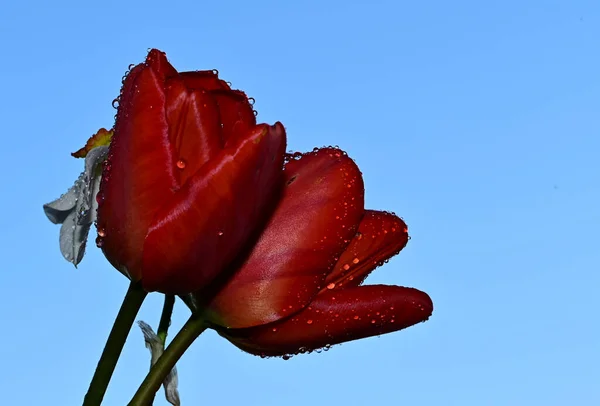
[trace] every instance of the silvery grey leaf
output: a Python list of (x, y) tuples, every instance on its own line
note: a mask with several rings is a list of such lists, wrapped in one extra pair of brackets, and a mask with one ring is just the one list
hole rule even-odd
[(59, 236), (59, 243), (61, 252), (64, 258), (76, 266), (82, 259), (84, 255), (87, 239), (91, 226), (96, 219), (97, 213), (97, 205), (96, 196), (99, 190), (101, 178), (101, 172), (98, 167), (106, 158), (108, 150), (107, 145), (91, 149), (85, 159), (85, 170), (78, 178), (75, 183), (67, 192), (57, 199), (43, 206), (45, 213), (49, 220), (55, 224), (62, 224)]
[(91, 227), (91, 223), (82, 225), (76, 225), (77, 212), (73, 211), (67, 217), (63, 223), (60, 230), (59, 239), (60, 249), (63, 256), (66, 260), (77, 266), (83, 257), (84, 256), (88, 233)]
[(43, 205), (44, 212), (50, 221), (55, 224), (62, 224), (70, 212), (72, 211), (76, 204), (82, 185), (85, 173), (82, 173), (71, 188), (57, 199), (49, 203)]
[[(142, 321), (137, 322), (143, 333), (146, 347), (151, 351), (151, 367), (155, 364), (164, 351), (164, 345), (158, 336), (154, 332), (152, 328), (146, 323)], [(180, 406), (180, 399), (178, 389), (178, 377), (176, 367), (175, 366), (165, 378), (163, 385), (167, 401), (174, 406)]]

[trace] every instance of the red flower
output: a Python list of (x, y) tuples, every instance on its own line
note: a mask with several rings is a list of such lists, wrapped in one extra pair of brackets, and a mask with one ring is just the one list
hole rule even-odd
[(218, 332), (246, 352), (263, 355), (282, 355), (312, 350), (347, 341), (399, 330), (428, 319), (434, 309), (428, 294), (411, 288), (380, 285), (360, 286), (369, 273), (403, 248), (408, 240), (407, 226), (399, 217), (386, 212), (364, 210), (364, 192), (362, 176), (354, 162), (338, 149), (326, 148), (303, 154), (297, 154), (285, 164), (284, 175), (285, 186), (280, 199), (266, 226), (252, 250), (231, 267), (229, 275), (225, 274), (205, 290), (193, 296), (190, 307), (200, 310)]
[(140, 280), (147, 291), (183, 294), (198, 290), (214, 279), (247, 244), (267, 215), (280, 185), (286, 140), (284, 128), (280, 123), (270, 126), (263, 124), (257, 125), (251, 105), (243, 92), (233, 90), (212, 71), (178, 72), (171, 66), (162, 52), (152, 49), (144, 63), (134, 67), (125, 79), (121, 93), (114, 131), (98, 197), (98, 244), (110, 262), (119, 270), (133, 280)]

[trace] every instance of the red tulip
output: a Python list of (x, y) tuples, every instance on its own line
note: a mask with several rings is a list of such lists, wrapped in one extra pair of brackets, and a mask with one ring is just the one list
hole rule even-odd
[(353, 161), (338, 149), (327, 148), (300, 155), (285, 164), (284, 175), (285, 186), (277, 206), (252, 250), (231, 267), (231, 271), (194, 297), (191, 306), (204, 311), (204, 315), (219, 333), (247, 352), (263, 355), (281, 355), (311, 350), (347, 341), (399, 330), (428, 319), (433, 310), (433, 304), (426, 293), (410, 288), (384, 285), (360, 286), (370, 272), (396, 254), (407, 244), (408, 236), (406, 224), (392, 213), (364, 210), (364, 191), (361, 173)]
[(200, 289), (213, 280), (248, 243), (268, 214), (280, 186), (286, 140), (284, 128), (280, 123), (270, 126), (256, 123), (251, 104), (243, 92), (233, 90), (212, 71), (178, 72), (171, 66), (162, 52), (151, 49), (145, 63), (135, 66), (126, 77), (121, 92), (114, 131), (98, 197), (98, 244), (110, 262), (119, 270), (133, 280), (140, 280), (147, 291), (184, 294)]

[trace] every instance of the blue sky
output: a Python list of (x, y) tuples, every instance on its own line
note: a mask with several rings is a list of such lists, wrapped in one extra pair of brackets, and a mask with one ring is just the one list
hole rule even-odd
[[(435, 302), (434, 316), (427, 322), (402, 332), (336, 346), (326, 353), (266, 360), (243, 353), (212, 332), (200, 337), (179, 364), (182, 405), (399, 405), (600, 405), (599, 249), (600, 209), (600, 104), (600, 3), (593, 1), (315, 1), (224, 1), (128, 2), (27, 1), (6, 3), (0, 16), (2, 141), (0, 179), (5, 191), (0, 202), (0, 250), (4, 259), (0, 279), (0, 317), (3, 325), (0, 378), (3, 405), (79, 405), (127, 286), (127, 280), (110, 266), (93, 243), (78, 270), (62, 259), (58, 249), (58, 228), (47, 221), (40, 207), (70, 187), (83, 163), (70, 157), (98, 127), (113, 125), (112, 103), (128, 64), (141, 62), (149, 46), (163, 49), (178, 70), (218, 69), (222, 77), (255, 98), (260, 122), (283, 121), (288, 131), (290, 149), (302, 151), (325, 145), (339, 145), (355, 159), (365, 176), (367, 207), (395, 211), (407, 221), (412, 238), (404, 252), (372, 275), (370, 282), (413, 286), (428, 292)], [(146, 374), (150, 357), (136, 328), (130, 335), (104, 404), (124, 405)], [(160, 315), (161, 297), (151, 294), (138, 317), (156, 326)], [(173, 321), (175, 330), (188, 315), (180, 303)], [(166, 405), (161, 392), (155, 404)]]

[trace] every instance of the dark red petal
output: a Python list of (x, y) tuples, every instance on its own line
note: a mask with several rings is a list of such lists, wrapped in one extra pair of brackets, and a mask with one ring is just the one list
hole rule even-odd
[(258, 355), (275, 356), (309, 351), (353, 340), (394, 332), (427, 320), (432, 315), (433, 303), (427, 294), (416, 289), (396, 286), (376, 285), (368, 285), (336, 291), (323, 292), (317, 296), (310, 306), (293, 316), (278, 323), (241, 330), (224, 330), (220, 333), (244, 351)]
[(230, 88), (225, 81), (219, 79), (216, 71), (192, 71), (190, 72), (182, 72), (179, 74), (181, 79), (183, 79), (187, 87), (193, 89), (215, 90), (219, 89), (226, 90), (230, 90)]
[(214, 279), (239, 253), (257, 226), (264, 221), (264, 214), (280, 183), (282, 174), (283, 156), (285, 149), (285, 132), (281, 123), (271, 127), (266, 125), (258, 126), (239, 143), (223, 150), (196, 173), (187, 182), (158, 212), (151, 226), (144, 245), (143, 272), (143, 286), (149, 291), (157, 290), (166, 293), (184, 294), (199, 290)]
[(165, 99), (161, 82), (152, 69), (139, 65), (128, 74), (123, 87), (115, 125), (115, 132), (110, 146), (108, 159), (103, 174), (99, 197), (98, 222), (99, 243), (108, 259), (115, 267), (135, 280), (141, 277), (141, 264), (143, 243), (149, 227), (157, 211), (170, 197), (176, 184), (173, 172), (174, 164), (168, 138), (167, 124), (165, 116)]
[(177, 172), (181, 185), (199, 169), (222, 149), (223, 143), (221, 134), (222, 130), (219, 118), (219, 109), (215, 100), (206, 90), (189, 90), (180, 78), (174, 78), (167, 81), (166, 88), (166, 113), (169, 130), (169, 138), (174, 150), (176, 165), (179, 170)]
[(408, 229), (403, 220), (391, 213), (371, 210), (367, 210), (359, 226), (358, 232), (340, 258), (331, 274), (327, 277), (325, 289), (338, 289), (351, 286), (359, 286), (371, 272), (385, 261), (399, 253), (406, 245), (408, 241)]
[[(296, 312), (306, 306), (323, 286), (324, 280), (356, 231), (364, 210), (364, 193), (362, 177), (357, 165), (340, 150), (329, 148), (306, 154), (301, 159), (288, 162), (284, 170), (286, 184), (279, 204), (255, 247), (246, 261), (218, 290), (218, 294), (207, 307), (207, 315), (213, 322), (226, 327), (242, 328), (273, 322)], [(199, 301), (204, 299), (200, 294)]]
[(146, 65), (152, 68), (159, 79), (163, 81), (167, 78), (174, 76), (178, 74), (176, 70), (168, 61), (165, 53), (159, 50), (155, 49), (151, 49), (148, 54), (146, 60)]
[(229, 143), (235, 143), (237, 139), (245, 133), (256, 124), (256, 119), (251, 105), (245, 93), (238, 91), (214, 91), (211, 92), (219, 107), (220, 117), (222, 125), (222, 135), (226, 145)]

